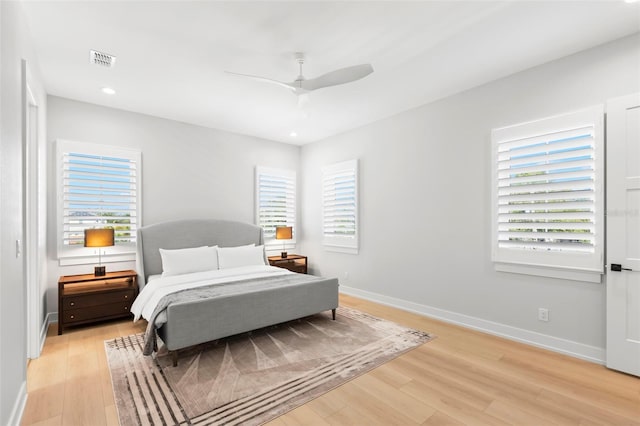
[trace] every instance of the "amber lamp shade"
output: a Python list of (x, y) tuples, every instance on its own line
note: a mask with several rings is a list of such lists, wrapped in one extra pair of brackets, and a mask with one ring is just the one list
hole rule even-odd
[(114, 245), (114, 229), (110, 228), (105, 228), (101, 229), (85, 229), (84, 234), (84, 247), (97, 247), (99, 256), (99, 265), (94, 268), (94, 276), (102, 276), (106, 275), (106, 267), (101, 265), (101, 252), (100, 248)]
[[(275, 235), (276, 240), (283, 240), (288, 240), (292, 239), (292, 227), (290, 226), (278, 226), (280, 227), (276, 227), (276, 237)], [(282, 259), (287, 257), (287, 253), (285, 250), (285, 245), (284, 241), (283, 242), (283, 252), (282, 250), (281, 255)]]

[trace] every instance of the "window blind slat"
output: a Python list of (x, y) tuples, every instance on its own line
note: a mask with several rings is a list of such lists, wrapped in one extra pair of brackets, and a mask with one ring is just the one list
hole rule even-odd
[(499, 198), (506, 195), (523, 195), (528, 193), (534, 196), (540, 193), (551, 193), (560, 192), (594, 190), (594, 184), (593, 180), (579, 180), (581, 181), (560, 182), (556, 182), (540, 184), (532, 184), (525, 187), (512, 186), (498, 187)]
[(560, 162), (578, 161), (584, 159), (590, 159), (593, 154), (593, 147), (586, 147), (586, 148), (574, 151), (554, 153), (550, 154), (541, 153), (537, 156), (524, 158), (514, 157), (499, 161), (498, 166), (499, 170), (508, 169), (517, 172), (519, 168), (534, 166), (538, 164), (544, 164), (552, 162), (562, 163)]
[(522, 137), (499, 141), (498, 152), (513, 150), (514, 151), (522, 147), (551, 142), (557, 142), (587, 135), (592, 136), (594, 133), (592, 124), (564, 129), (559, 129), (551, 131), (546, 131), (526, 137)]
[(594, 220), (594, 216), (593, 212), (548, 212), (543, 213), (512, 213), (498, 214), (498, 223), (503, 222), (507, 222), (511, 220), (528, 220), (535, 221), (536, 219), (555, 220), (582, 220), (589, 222)]
[(550, 154), (565, 151), (574, 151), (581, 148), (592, 147), (594, 142), (592, 134), (586, 134), (576, 138), (564, 139), (559, 141), (555, 141), (532, 143), (523, 145), (516, 149), (508, 149), (501, 145), (498, 157), (499, 162), (500, 161), (511, 158), (525, 158), (529, 156), (538, 155), (542, 153)]
[(560, 252), (568, 252), (566, 251), (588, 253), (593, 251), (593, 245), (578, 242), (574, 243), (571, 243), (559, 241), (555, 242), (533, 241), (500, 241), (498, 245), (503, 248), (534, 250), (538, 250)]
[(523, 223), (508, 222), (498, 223), (498, 232), (520, 229), (523, 228), (538, 229), (557, 230), (557, 231), (568, 230), (582, 230), (584, 229), (592, 231), (595, 229), (594, 224), (583, 222), (547, 222), (534, 221)]
[(573, 209), (592, 211), (594, 207), (593, 205), (593, 201), (589, 200), (584, 201), (558, 202), (539, 203), (517, 204), (499, 205), (498, 211), (500, 214), (505, 213), (523, 211), (531, 212), (536, 211), (572, 210)]

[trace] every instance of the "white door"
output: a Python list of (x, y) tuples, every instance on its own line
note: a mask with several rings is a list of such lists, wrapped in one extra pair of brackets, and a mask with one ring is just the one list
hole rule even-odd
[(610, 100), (607, 104), (607, 184), (607, 279), (607, 346), (606, 351), (607, 367), (640, 376), (640, 93)]

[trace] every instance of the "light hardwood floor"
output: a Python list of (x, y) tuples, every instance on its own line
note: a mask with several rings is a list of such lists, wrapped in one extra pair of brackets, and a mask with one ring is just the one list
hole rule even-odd
[[(640, 425), (640, 379), (609, 370), (602, 366), (503, 339), (355, 298), (341, 295), (341, 304), (437, 335), (436, 339), (373, 370), (271, 422), (271, 426), (298, 425), (462, 425)], [(104, 339), (141, 332), (145, 325), (123, 321), (85, 328), (73, 329), (58, 337), (56, 324), (51, 327), (41, 357), (31, 362), (28, 368), (28, 398), (22, 425), (118, 425), (117, 414), (103, 344)]]

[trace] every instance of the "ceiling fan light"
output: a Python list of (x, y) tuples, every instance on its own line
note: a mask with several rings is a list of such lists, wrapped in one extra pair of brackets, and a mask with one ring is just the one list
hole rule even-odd
[(298, 94), (297, 99), (298, 103), (297, 104), (299, 109), (303, 109), (304, 108), (308, 105), (309, 101), (310, 98), (308, 93), (301, 93), (303, 94)]

